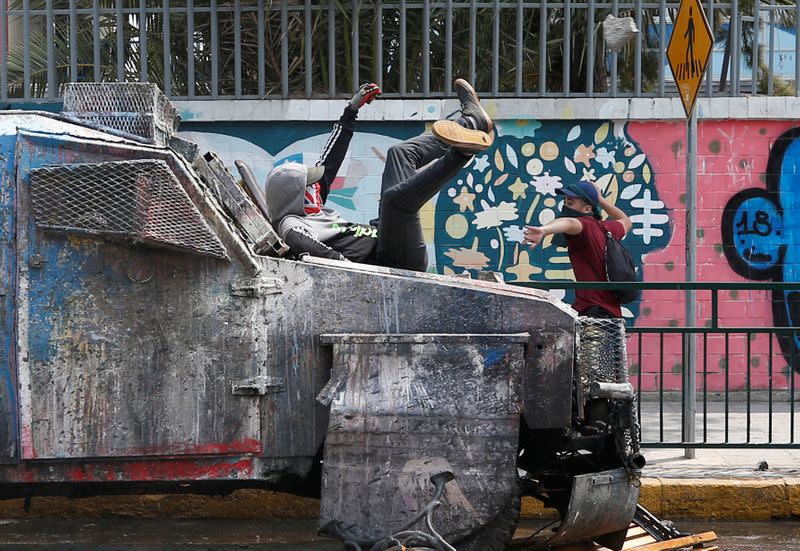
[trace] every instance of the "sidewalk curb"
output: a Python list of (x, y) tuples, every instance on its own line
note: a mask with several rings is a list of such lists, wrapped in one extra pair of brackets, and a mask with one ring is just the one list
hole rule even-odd
[[(639, 503), (659, 517), (670, 519), (710, 519), (740, 521), (755, 521), (779, 518), (800, 517), (800, 478), (748, 479), (723, 479), (689, 478), (683, 479), (654, 477), (642, 479)], [(522, 518), (552, 518), (555, 511), (543, 508), (540, 502), (531, 498), (523, 498)]]
[(768, 520), (776, 518), (800, 517), (800, 478), (748, 479), (689, 479), (645, 478), (642, 482), (640, 497), (640, 503), (658, 516), (669, 518), (694, 519), (712, 519), (746, 521)]
[[(29, 512), (25, 512), (23, 499), (0, 500), (0, 518), (9, 519), (42, 518), (94, 518), (189, 519), (217, 518), (230, 519), (307, 519), (319, 517), (319, 500), (262, 490), (238, 490), (226, 496), (211, 496), (186, 494), (101, 496), (78, 498), (56, 497), (35, 497), (31, 499)], [(668, 519), (711, 519), (745, 521), (768, 520), (776, 518), (800, 517), (800, 478), (748, 479), (683, 479), (654, 477), (642, 479), (640, 503), (656, 515)], [(538, 500), (528, 497), (522, 499), (522, 518), (553, 518), (557, 515), (553, 509), (545, 509)]]

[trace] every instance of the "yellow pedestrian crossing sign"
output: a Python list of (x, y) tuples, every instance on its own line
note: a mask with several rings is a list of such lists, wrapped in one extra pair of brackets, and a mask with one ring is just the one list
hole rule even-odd
[(672, 34), (667, 50), (669, 64), (688, 119), (691, 115), (713, 46), (713, 34), (700, 2), (696, 0), (681, 0), (677, 17), (674, 22)]

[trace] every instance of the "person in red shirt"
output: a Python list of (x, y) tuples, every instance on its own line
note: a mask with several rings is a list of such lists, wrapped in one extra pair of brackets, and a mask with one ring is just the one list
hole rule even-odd
[[(565, 197), (560, 215), (553, 221), (542, 226), (526, 226), (524, 236), (526, 242), (534, 249), (548, 235), (554, 235), (554, 246), (566, 244), (576, 281), (581, 282), (606, 282), (605, 255), (606, 232), (610, 232), (613, 237), (620, 240), (630, 231), (632, 224), (630, 218), (620, 209), (609, 203), (592, 183), (583, 181), (577, 183), (569, 184), (555, 192)], [(602, 318), (622, 317), (620, 303), (610, 291), (576, 289), (573, 307), (580, 315)], [(601, 210), (607, 212), (609, 220), (601, 220)]]

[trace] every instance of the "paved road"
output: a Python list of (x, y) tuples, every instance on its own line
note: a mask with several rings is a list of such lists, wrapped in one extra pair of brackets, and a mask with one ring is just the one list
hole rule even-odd
[[(712, 544), (719, 546), (720, 551), (800, 551), (800, 520), (794, 521), (754, 522), (745, 523), (713, 521), (699, 522), (686, 522), (676, 521), (676, 526), (679, 530), (689, 533), (699, 533), (714, 531), (719, 539)], [(522, 527), (535, 530), (541, 526), (541, 521), (530, 520), (522, 522)], [(512, 551), (533, 551), (537, 548), (515, 545)]]
[[(0, 551), (157, 551), (229, 551), (246, 549), (253, 551), (338, 551), (342, 549), (336, 543), (316, 537), (314, 521), (238, 521), (234, 520), (178, 521), (110, 519), (93, 521), (56, 519), (36, 520), (0, 520)], [(741, 523), (708, 522), (704, 523), (676, 523), (681, 530), (696, 532), (715, 530), (720, 537), (718, 544), (723, 551), (800, 551), (800, 521), (787, 522)], [(533, 520), (525, 524), (532, 528)]]
[(715, 531), (719, 538), (717, 543), (722, 551), (800, 551), (800, 519), (795, 521), (739, 523), (714, 521), (703, 523), (698, 522), (686, 523), (677, 522), (677, 526), (682, 530), (692, 532)]

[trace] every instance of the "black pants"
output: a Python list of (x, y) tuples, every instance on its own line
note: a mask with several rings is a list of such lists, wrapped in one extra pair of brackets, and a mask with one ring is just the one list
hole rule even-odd
[(382, 179), (377, 250), (377, 263), (385, 266), (422, 271), (427, 269), (428, 262), (426, 246), (420, 220), (419, 210), (468, 163), (471, 157), (448, 146), (429, 133), (407, 140), (389, 148)]
[[(471, 155), (462, 153), (441, 142), (432, 134), (423, 134), (389, 148), (382, 178), (379, 218), (378, 242), (376, 248), (376, 263), (384, 266), (423, 271), (427, 270), (427, 252), (420, 220), (419, 210), (470, 161)], [(325, 166), (325, 173), (320, 183), (322, 201), (326, 201), (330, 188), (346, 154), (353, 132), (357, 112), (348, 107), (335, 125), (317, 164)], [(458, 119), (459, 123), (467, 124), (464, 119)]]
[(590, 307), (584, 312), (581, 315), (589, 317), (607, 319), (616, 319), (618, 318), (604, 308), (600, 306), (595, 305)]

